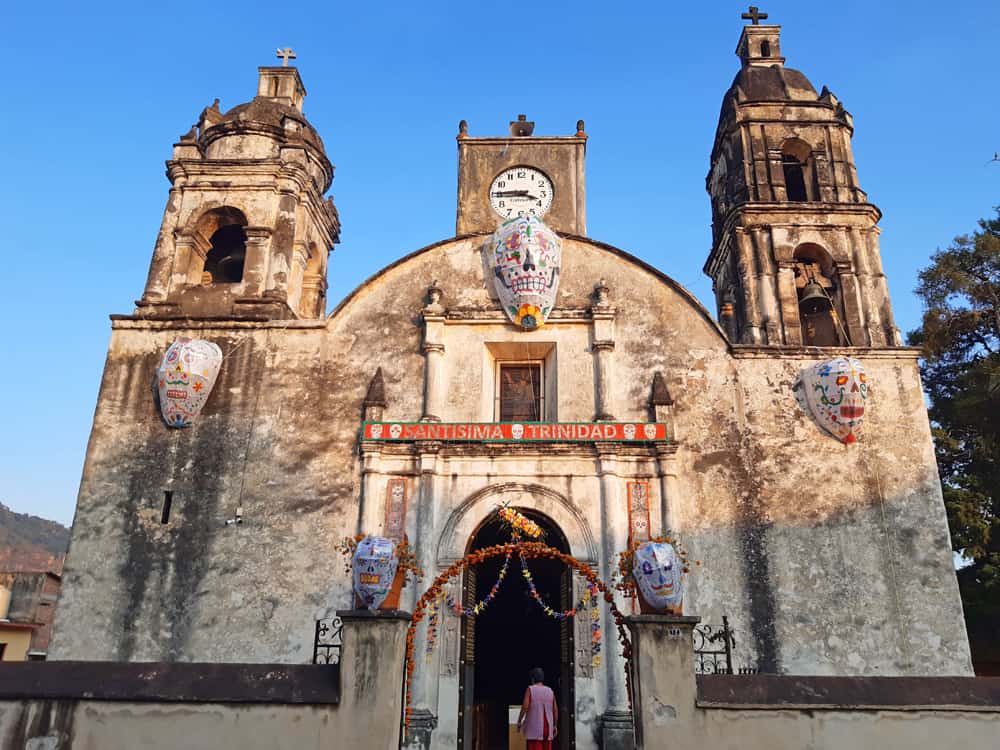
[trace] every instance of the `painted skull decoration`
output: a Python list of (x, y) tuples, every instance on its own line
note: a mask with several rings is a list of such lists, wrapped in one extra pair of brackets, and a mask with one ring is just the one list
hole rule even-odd
[(820, 426), (843, 443), (848, 444), (855, 442), (863, 421), (868, 390), (867, 378), (862, 362), (854, 358), (839, 357), (804, 368), (795, 389), (798, 400)]
[(384, 537), (368, 536), (359, 542), (353, 556), (352, 562), (354, 591), (363, 606), (370, 610), (377, 610), (388, 595), (398, 568), (398, 558), (396, 554), (396, 545), (394, 541)]
[(682, 605), (682, 562), (671, 544), (659, 542), (645, 542), (637, 547), (634, 554), (633, 574), (641, 595), (650, 606), (657, 610), (665, 610), (675, 613), (680, 613)]
[(160, 408), (164, 420), (169, 427), (189, 427), (203, 408), (214, 386), (221, 367), (223, 356), (220, 347), (215, 343), (197, 339), (177, 338), (167, 350), (156, 371), (157, 390)]
[(561, 267), (561, 242), (557, 234), (536, 217), (528, 216), (509, 220), (499, 226), (492, 237), (492, 261), (495, 287), (504, 310), (512, 322), (526, 330), (533, 330), (543, 326), (555, 303)]

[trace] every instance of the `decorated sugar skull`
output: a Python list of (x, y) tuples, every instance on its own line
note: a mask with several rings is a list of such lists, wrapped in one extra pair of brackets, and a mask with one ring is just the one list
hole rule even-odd
[(380, 439), (382, 435), (383, 425), (379, 424), (373, 424), (371, 427), (371, 437), (374, 439)]
[(681, 577), (683, 564), (672, 545), (668, 543), (656, 542), (645, 542), (634, 551), (633, 574), (641, 595), (653, 609), (680, 612), (682, 603), (682, 581)]
[(189, 427), (203, 408), (214, 386), (221, 367), (223, 356), (220, 347), (212, 342), (197, 339), (177, 338), (167, 350), (156, 371), (158, 393), (161, 413), (167, 425), (174, 427)]
[(511, 431), (513, 439), (519, 440), (523, 438), (524, 432), (524, 426), (521, 424), (511, 424)]
[(643, 430), (645, 437), (649, 440), (655, 439), (657, 430), (656, 429), (656, 425), (648, 423), (643, 426)]
[(509, 220), (500, 225), (493, 235), (491, 260), (493, 267), (495, 287), (504, 310), (512, 321), (526, 330), (536, 329), (544, 324), (555, 303), (561, 267), (561, 243), (557, 234), (536, 217), (528, 216)]
[(855, 442), (863, 421), (868, 390), (867, 379), (863, 364), (855, 358), (838, 357), (804, 369), (796, 386), (796, 394), (799, 400), (820, 426), (843, 443), (847, 444)]
[(398, 424), (391, 424), (389, 430), (390, 436), (394, 439), (398, 439), (402, 432), (402, 426)]
[(377, 610), (388, 595), (398, 568), (398, 561), (395, 541), (384, 537), (369, 536), (358, 543), (352, 559), (353, 577), (353, 588), (362, 606), (370, 610)]
[(633, 424), (625, 424), (623, 428), (624, 434), (626, 440), (634, 440), (636, 435), (636, 426)]

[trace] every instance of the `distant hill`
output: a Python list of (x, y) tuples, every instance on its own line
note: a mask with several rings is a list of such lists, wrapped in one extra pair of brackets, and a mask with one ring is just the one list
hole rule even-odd
[(63, 559), (67, 550), (69, 541), (69, 529), (56, 522), (27, 514), (16, 513), (0, 502), (0, 570), (19, 570), (36, 571), (51, 570), (61, 573)]

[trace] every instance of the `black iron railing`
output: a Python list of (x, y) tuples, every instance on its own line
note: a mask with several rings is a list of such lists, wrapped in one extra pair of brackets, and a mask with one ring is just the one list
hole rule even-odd
[(339, 664), (341, 655), (343, 624), (339, 617), (316, 620), (313, 659), (313, 664)]
[(735, 672), (733, 665), (733, 653), (736, 643), (734, 632), (729, 625), (728, 616), (722, 616), (722, 627), (705, 624), (698, 624), (693, 631), (695, 671), (698, 674), (756, 674), (757, 668), (749, 666), (741, 666)]

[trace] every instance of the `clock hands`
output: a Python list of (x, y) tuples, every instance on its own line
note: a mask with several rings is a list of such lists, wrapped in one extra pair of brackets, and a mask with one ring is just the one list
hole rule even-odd
[(526, 197), (532, 200), (537, 200), (538, 198), (530, 193), (528, 190), (511, 190), (507, 191), (497, 191), (492, 194), (495, 197)]

